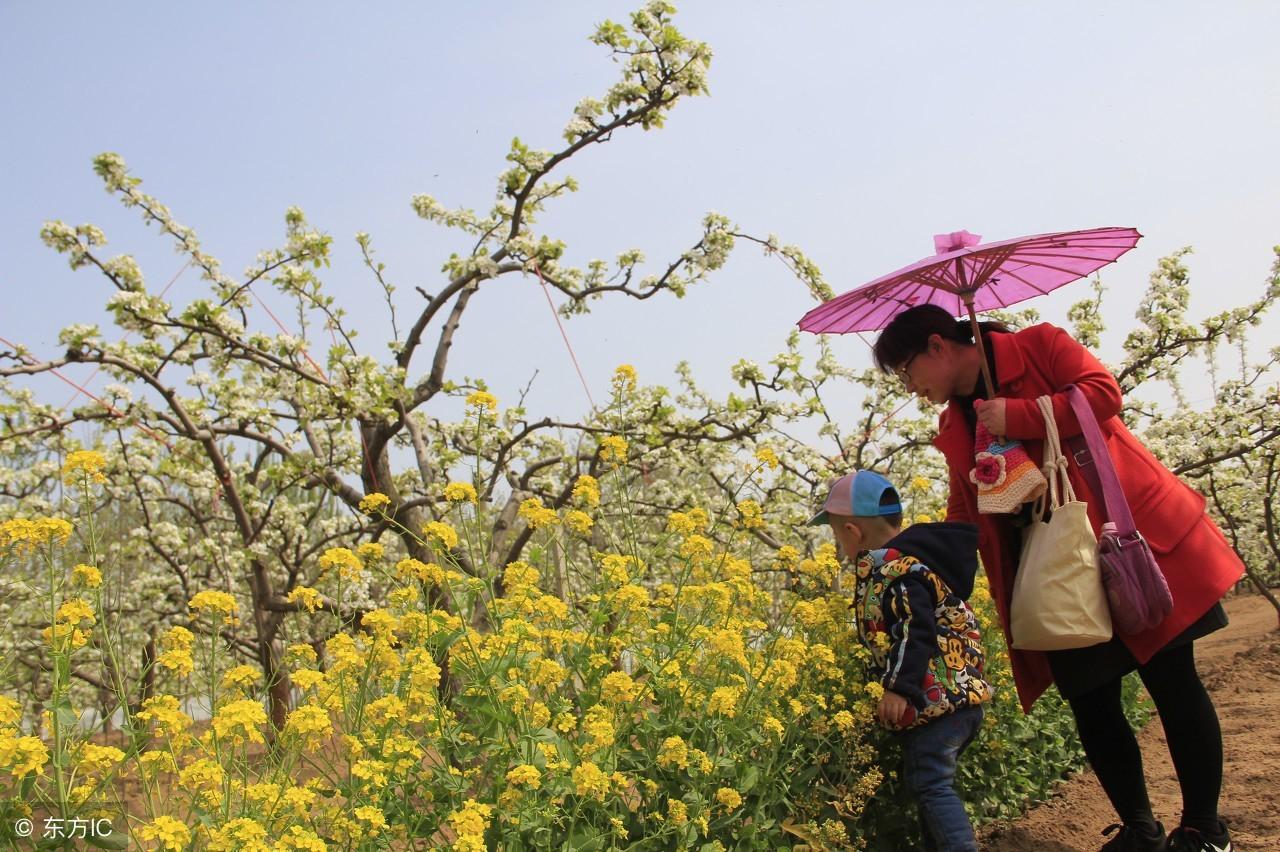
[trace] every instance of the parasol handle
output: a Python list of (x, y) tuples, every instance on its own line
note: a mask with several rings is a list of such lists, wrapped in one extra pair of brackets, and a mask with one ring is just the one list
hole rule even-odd
[[(987, 392), (987, 399), (995, 398), (995, 386), (991, 375), (985, 350), (974, 308), (974, 294), (972, 290), (965, 289), (959, 293), (968, 313), (972, 330), (974, 342), (977, 346), (980, 357), (980, 368)], [(965, 282), (964, 267), (957, 258), (957, 267), (963, 285)]]
[(981, 372), (987, 392), (987, 399), (993, 399), (995, 395), (995, 389), (984, 347), (976, 317), (971, 308), (969, 315), (976, 345), (979, 351)]

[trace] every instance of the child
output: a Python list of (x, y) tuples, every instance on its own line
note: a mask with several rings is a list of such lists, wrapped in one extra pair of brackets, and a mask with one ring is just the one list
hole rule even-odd
[(883, 726), (903, 733), (904, 783), (917, 802), (927, 849), (977, 851), (976, 839), (962, 803), (953, 788), (956, 761), (978, 731), (993, 690), (983, 676), (984, 656), (977, 621), (965, 599), (971, 594), (976, 570), (977, 527), (963, 523), (915, 524), (902, 532), (900, 498), (888, 479), (868, 471), (855, 471), (834, 481), (823, 507), (809, 525), (829, 524), (842, 553), (856, 563), (854, 610), (859, 640), (872, 652), (872, 670), (885, 690), (876, 711)]

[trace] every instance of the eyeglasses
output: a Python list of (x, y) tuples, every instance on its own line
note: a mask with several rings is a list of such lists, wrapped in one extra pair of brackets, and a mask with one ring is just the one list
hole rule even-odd
[(909, 383), (910, 379), (908, 371), (912, 363), (921, 353), (919, 350), (910, 356), (906, 361), (894, 369), (895, 375), (905, 384)]

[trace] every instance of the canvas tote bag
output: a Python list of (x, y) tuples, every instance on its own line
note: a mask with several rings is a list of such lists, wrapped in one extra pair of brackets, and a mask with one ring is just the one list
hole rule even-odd
[[(1024, 650), (1061, 650), (1090, 646), (1109, 640), (1113, 634), (1109, 607), (1098, 564), (1098, 544), (1087, 515), (1086, 503), (1077, 500), (1067, 474), (1067, 459), (1063, 456), (1050, 396), (1041, 396), (1037, 401), (1046, 425), (1043, 471), (1048, 482), (1048, 493), (1034, 503), (1032, 523), (1024, 530), (1023, 547), (1013, 587), (1010, 620), (1012, 647)], [(1045, 519), (1046, 502), (1050, 517)]]

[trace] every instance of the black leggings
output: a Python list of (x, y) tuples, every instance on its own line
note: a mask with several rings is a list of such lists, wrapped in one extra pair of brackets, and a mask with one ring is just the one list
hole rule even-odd
[[(1182, 824), (1210, 834), (1219, 831), (1217, 809), (1223, 773), (1223, 749), (1219, 720), (1211, 700), (1195, 668), (1193, 644), (1189, 642), (1179, 647), (1162, 651), (1137, 670), (1161, 718), (1183, 800)], [(1087, 758), (1121, 820), (1127, 825), (1147, 827), (1155, 824), (1143, 774), (1142, 759), (1137, 740), (1123, 713), (1119, 678), (1069, 701)]]

